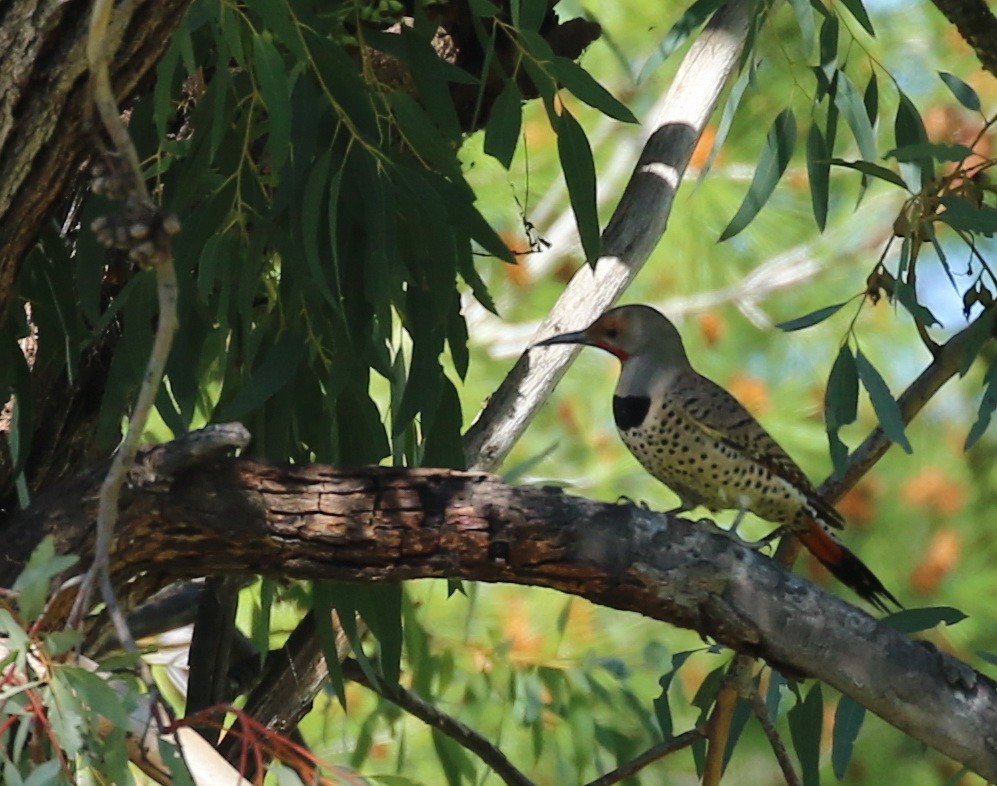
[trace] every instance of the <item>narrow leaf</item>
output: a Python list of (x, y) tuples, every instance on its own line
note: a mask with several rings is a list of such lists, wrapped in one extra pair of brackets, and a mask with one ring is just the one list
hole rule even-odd
[(268, 143), (271, 155), (273, 170), (279, 169), (287, 158), (290, 151), (290, 139), (292, 111), (291, 106), (292, 83), (282, 58), (267, 35), (254, 34), (253, 42), (255, 73), (259, 80), (261, 93), (267, 109), (267, 124), (270, 133)]
[(723, 0), (698, 0), (689, 6), (658, 45), (654, 52), (644, 65), (637, 79), (638, 85), (642, 82), (662, 64), (669, 56), (685, 42), (692, 32), (705, 22), (708, 16), (716, 10), (723, 4)]
[(842, 3), (862, 26), (871, 36), (875, 37), (875, 32), (867, 12), (861, 0), (841, 0)]
[(790, 0), (800, 31), (801, 37), (805, 52), (808, 58), (815, 45), (816, 39), (816, 32), (813, 8), (808, 0)]
[(832, 158), (830, 163), (835, 166), (849, 168), (877, 178), (883, 180), (906, 190), (908, 190), (907, 183), (898, 175), (894, 172), (886, 168), (868, 161), (848, 161), (836, 158)]
[(857, 370), (863, 385), (869, 394), (870, 399), (884, 433), (892, 441), (900, 445), (903, 450), (909, 454), (913, 452), (904, 430), (904, 424), (899, 406), (881, 375), (862, 353), (858, 351), (856, 356)]
[(820, 323), (836, 313), (847, 304), (847, 301), (824, 307), (813, 312), (794, 319), (775, 324), (777, 328), (786, 332), (790, 332), (802, 329)]
[(877, 159), (877, 154), (874, 130), (863, 101), (852, 81), (843, 71), (839, 71), (838, 87), (834, 97), (835, 103), (841, 112), (853, 134), (862, 156), (867, 161), (873, 161)]
[(881, 620), (887, 625), (903, 633), (915, 633), (933, 628), (940, 624), (955, 625), (968, 617), (965, 613), (955, 607), (929, 607), (903, 610), (889, 615)]
[(590, 265), (594, 265), (600, 254), (600, 235), (596, 199), (596, 174), (590, 145), (581, 126), (565, 108), (555, 124), (558, 137), (558, 153), (569, 194), (569, 199), (574, 213), (586, 259)]
[(344, 711), (347, 711), (345, 692), (345, 686), (341, 662), (336, 647), (336, 635), (332, 625), (333, 597), (332, 585), (325, 581), (315, 581), (312, 587), (312, 612), (315, 618), (315, 629), (327, 666), (330, 685)]
[(976, 205), (964, 198), (953, 196), (941, 197), (941, 203), (946, 209), (940, 215), (941, 220), (953, 228), (990, 237), (997, 233), (997, 209), (986, 204)]
[(742, 231), (754, 218), (770, 197), (776, 185), (787, 167), (795, 146), (796, 136), (796, 121), (791, 109), (787, 108), (780, 113), (769, 130), (759, 163), (746, 196), (734, 217), (722, 233), (718, 242), (726, 240)]
[(916, 298), (916, 294), (913, 287), (907, 281), (898, 281), (893, 293), (895, 298), (915, 319), (919, 323), (925, 326), (941, 325), (929, 309), (918, 302)]
[[(897, 148), (928, 142), (928, 138), (920, 115), (914, 104), (904, 93), (900, 93), (900, 98), (894, 122), (894, 135)], [(906, 167), (908, 171), (906, 178), (911, 181), (912, 190), (917, 191), (928, 181), (934, 178), (934, 165), (930, 156), (924, 156)], [(902, 167), (902, 172), (906, 169)]]
[(495, 102), (485, 130), (484, 152), (497, 160), (508, 170), (510, 166), (518, 143), (522, 124), (522, 96), (514, 80), (508, 80)]
[(791, 737), (801, 768), (803, 786), (819, 786), (819, 771), (820, 745), (823, 722), (823, 701), (821, 687), (818, 682), (811, 689), (804, 700), (796, 704), (787, 714)]
[(825, 421), (828, 429), (836, 429), (854, 422), (857, 416), (858, 390), (858, 374), (855, 358), (847, 343), (842, 345), (829, 376), (825, 398)]
[(807, 166), (813, 212), (818, 228), (823, 231), (826, 225), (829, 196), (829, 181), (830, 157), (823, 134), (818, 126), (814, 124), (810, 129), (807, 142)]
[(961, 161), (974, 153), (968, 146), (960, 144), (924, 143), (916, 143), (895, 148), (887, 152), (884, 157), (893, 158), (900, 162), (916, 162), (926, 157), (930, 157), (939, 162)]
[(875, 72), (870, 75), (870, 78), (863, 96), (863, 103), (870, 122), (874, 128), (878, 117), (879, 103), (878, 83)]
[(963, 106), (972, 111), (981, 111), (981, 102), (979, 96), (973, 88), (956, 76), (947, 72), (939, 72), (940, 77), (955, 97)]
[(989, 426), (994, 411), (997, 406), (997, 359), (991, 363), (986, 379), (986, 387), (978, 409), (977, 419), (971, 428), (966, 440), (964, 449), (968, 451), (983, 435)]
[(557, 80), (577, 98), (608, 116), (626, 123), (638, 123), (637, 119), (629, 108), (624, 105), (592, 77), (590, 73), (573, 61), (564, 57), (556, 57), (550, 64), (550, 68)]
[(865, 717), (865, 708), (858, 704), (847, 696), (841, 696), (836, 707), (832, 739), (832, 765), (834, 773), (839, 780), (844, 779), (853, 753), (854, 744)]

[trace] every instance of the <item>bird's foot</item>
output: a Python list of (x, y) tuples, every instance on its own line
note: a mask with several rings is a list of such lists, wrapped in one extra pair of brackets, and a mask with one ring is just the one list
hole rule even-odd
[(626, 495), (621, 495), (616, 499), (616, 504), (626, 504), (635, 507), (639, 507), (650, 512), (651, 509), (648, 503), (642, 500), (638, 501)]
[(714, 530), (741, 546), (750, 550), (758, 552), (770, 545), (778, 538), (784, 534), (785, 528), (781, 527), (764, 537), (754, 541), (743, 538), (736, 532), (736, 528), (725, 529), (718, 527), (712, 519), (706, 518), (698, 519), (698, 525), (708, 525)]

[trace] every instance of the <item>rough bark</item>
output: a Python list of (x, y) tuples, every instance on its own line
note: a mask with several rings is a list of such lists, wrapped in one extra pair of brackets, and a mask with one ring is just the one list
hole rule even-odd
[[(7, 308), (19, 266), (66, 193), (93, 144), (88, 107), (85, 47), (92, 2), (88, 0), (12, 0), (0, 13), (0, 161), (0, 314)], [(111, 58), (112, 80), (119, 99), (128, 99), (156, 67), (191, 0), (136, 0), (116, 6), (110, 36), (117, 53)]]
[[(695, 630), (736, 650), (829, 683), (902, 730), (991, 779), (997, 778), (997, 684), (926, 642), (914, 641), (729, 539), (715, 528), (629, 506), (605, 504), (565, 495), (557, 489), (512, 488), (490, 474), (392, 468), (340, 470), (325, 466), (279, 466), (242, 459), (213, 460), (173, 476), (153, 469), (168, 445), (148, 453), (123, 501), (112, 568), (123, 597), (136, 600), (169, 581), (198, 576), (259, 574), (285, 578), (336, 579), (369, 584), (433, 576), (543, 586)], [(0, 580), (9, 586), (37, 533), (54, 532), (60, 551), (89, 553), (98, 471), (55, 490), (26, 512), (9, 518), (0, 529), (9, 544), (0, 572)], [(51, 608), (55, 623), (70, 601), (66, 598)]]
[(973, 49), (982, 66), (993, 75), (997, 77), (997, 18), (985, 0), (933, 0), (934, 4), (955, 27), (963, 38)]

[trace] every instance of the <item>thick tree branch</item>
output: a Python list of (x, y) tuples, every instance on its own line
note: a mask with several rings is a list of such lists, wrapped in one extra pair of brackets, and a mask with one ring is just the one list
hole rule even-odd
[[(43, 227), (51, 221), (55, 209), (77, 174), (79, 166), (91, 151), (86, 71), (87, 20), (95, 3), (91, 0), (40, 3), (36, 0), (11, 0), (0, 9), (0, 37), (4, 52), (0, 69), (0, 209), (0, 315), (6, 310), (21, 261), (34, 245)], [(164, 53), (191, 0), (136, 0), (118, 5), (109, 30), (109, 58), (112, 84), (118, 97), (128, 97), (138, 89)]]
[[(237, 459), (215, 460), (171, 479), (137, 473), (122, 500), (117, 547), (112, 556), (112, 571), (123, 599), (141, 598), (168, 581), (210, 574), (260, 574), (290, 578), (335, 579), (367, 583), (427, 577), (444, 577), (545, 586), (696, 630), (732, 648), (827, 682), (907, 733), (993, 780), (997, 773), (997, 684), (927, 643), (913, 641), (709, 527), (628, 506), (618, 506), (567, 496), (554, 489), (512, 488), (488, 474), (390, 468), (339, 470), (319, 465), (283, 467)], [(18, 569), (12, 558), (24, 559), (25, 533), (55, 532), (60, 552), (89, 553), (98, 474), (92, 474), (42, 498), (28, 511), (8, 518), (0, 532), (10, 545), (0, 568), (0, 580), (9, 585)], [(72, 598), (53, 604), (53, 615), (64, 613)], [(169, 444), (146, 455), (147, 468)]]
[(934, 4), (955, 27), (963, 38), (973, 49), (983, 67), (993, 75), (997, 77), (997, 19), (985, 0), (933, 0)]
[[(711, 19), (682, 62), (623, 195), (602, 236), (602, 255), (593, 266), (582, 264), (539, 329), (540, 336), (584, 326), (615, 302), (644, 265), (663, 234), (675, 195), (693, 151), (740, 56), (746, 34), (759, 6), (750, 0), (731, 0)], [(491, 471), (498, 467), (577, 355), (577, 348), (546, 352), (541, 359), (524, 353), (491, 398), (465, 437), (465, 451), (469, 467)]]

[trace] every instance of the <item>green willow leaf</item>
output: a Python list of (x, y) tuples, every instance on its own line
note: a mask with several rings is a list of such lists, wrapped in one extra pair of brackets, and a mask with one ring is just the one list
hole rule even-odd
[(997, 406), (997, 359), (990, 366), (986, 379), (986, 388), (978, 409), (977, 419), (972, 426), (965, 442), (964, 449), (968, 451), (983, 435), (989, 426), (994, 411)]
[(867, 12), (861, 0), (841, 0), (842, 3), (855, 18), (870, 35), (875, 37), (875, 32)]
[(809, 129), (807, 144), (807, 166), (813, 212), (817, 226), (822, 232), (825, 228), (826, 224), (829, 196), (829, 183), (830, 157), (824, 137), (819, 127), (815, 124)]
[(956, 229), (992, 237), (997, 231), (997, 209), (985, 204), (975, 205), (964, 198), (953, 196), (941, 197), (941, 202), (945, 209), (940, 215), (941, 221)]
[(671, 28), (642, 68), (637, 79), (638, 85), (646, 79), (672, 54), (688, 39), (692, 32), (702, 25), (711, 14), (723, 5), (723, 0), (698, 0), (689, 6)]
[(863, 104), (870, 122), (874, 128), (877, 121), (879, 108), (879, 100), (878, 83), (874, 71), (870, 76), (870, 78), (863, 95)]
[[(894, 122), (894, 135), (897, 148), (925, 143), (929, 141), (920, 115), (914, 104), (905, 94), (901, 92)], [(917, 191), (927, 182), (934, 178), (934, 164), (930, 156), (926, 155), (906, 167), (911, 170), (910, 177), (906, 177), (911, 183), (912, 190)], [(904, 166), (900, 170), (905, 171)]]
[(938, 162), (954, 162), (961, 161), (974, 153), (968, 146), (958, 144), (928, 143), (917, 143), (895, 148), (885, 153), (884, 158), (892, 158), (900, 162), (915, 162), (929, 156)]
[(563, 170), (571, 204), (576, 220), (587, 263), (594, 265), (600, 255), (601, 242), (596, 200), (596, 174), (591, 148), (582, 128), (566, 108), (556, 120), (559, 159)]
[(816, 31), (813, 7), (808, 0), (790, 0), (798, 25), (800, 29), (801, 39), (808, 59), (813, 50), (816, 42)]
[(821, 686), (818, 682), (811, 689), (804, 700), (796, 704), (787, 714), (787, 718), (794, 748), (800, 762), (803, 786), (819, 786), (820, 745), (823, 723), (824, 705)]
[(843, 71), (839, 71), (837, 90), (834, 97), (835, 102), (845, 120), (852, 132), (863, 158), (867, 161), (874, 161), (878, 158), (874, 130), (862, 98), (852, 81)]
[(622, 103), (592, 77), (590, 73), (573, 61), (564, 57), (556, 57), (550, 64), (550, 68), (557, 80), (577, 98), (606, 115), (626, 123), (638, 123), (637, 119), (629, 108)]
[(824, 307), (815, 311), (794, 319), (775, 324), (777, 328), (785, 332), (790, 332), (802, 329), (819, 323), (827, 319), (836, 313), (847, 304), (847, 301)]
[(903, 633), (909, 634), (931, 629), (940, 624), (954, 625), (968, 618), (966, 614), (960, 610), (953, 607), (942, 606), (908, 609), (893, 613), (882, 619), (883, 623)]
[(736, 235), (748, 226), (770, 197), (776, 185), (787, 167), (795, 146), (796, 136), (796, 121), (791, 109), (786, 108), (777, 117), (767, 135), (765, 145), (747, 194), (736, 214), (721, 234), (718, 243)]
[(881, 375), (859, 350), (856, 355), (856, 361), (859, 377), (869, 396), (874, 410), (885, 435), (892, 441), (900, 445), (903, 450), (910, 455), (913, 451), (905, 433), (905, 427), (899, 406)]
[(514, 80), (508, 80), (497, 98), (485, 128), (484, 152), (498, 160), (508, 171), (518, 144), (522, 123), (522, 96)]
[(841, 696), (836, 707), (834, 719), (832, 739), (832, 765), (834, 773), (839, 780), (844, 780), (852, 756), (855, 742), (865, 717), (866, 709), (847, 696)]
[(939, 72), (939, 76), (943, 81), (955, 97), (963, 106), (972, 111), (981, 111), (981, 102), (979, 97), (974, 89), (958, 77), (948, 72)]
[(908, 191), (908, 186), (900, 176), (891, 170), (868, 161), (848, 161), (837, 158), (832, 158), (829, 163), (834, 166), (849, 168), (885, 181), (904, 189)]
[(267, 126), (269, 130), (268, 146), (270, 150), (273, 170), (280, 169), (290, 152), (291, 121), (292, 113), (291, 104), (292, 80), (282, 58), (268, 36), (255, 34), (253, 38), (253, 45), (255, 72), (259, 80), (261, 93), (267, 110)]

